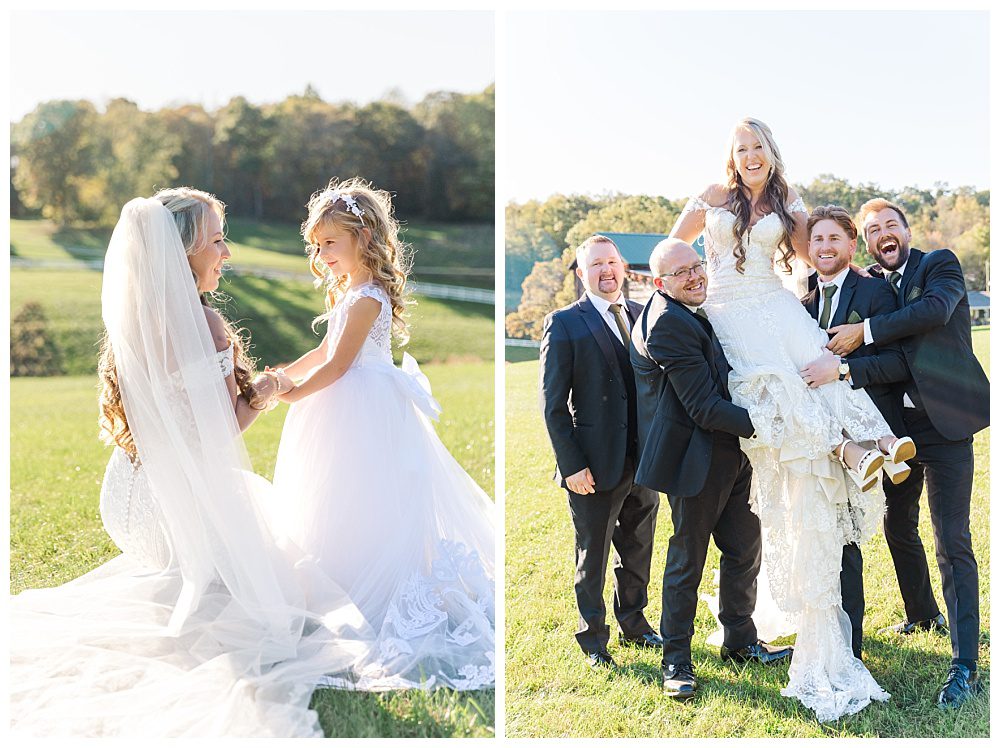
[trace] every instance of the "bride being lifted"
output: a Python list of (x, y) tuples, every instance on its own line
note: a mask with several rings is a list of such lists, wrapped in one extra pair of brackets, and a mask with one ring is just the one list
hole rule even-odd
[(732, 367), (729, 379), (733, 402), (749, 410), (758, 438), (741, 442), (754, 470), (753, 509), (760, 519), (764, 541), (764, 563), (775, 605), (790, 619), (798, 637), (783, 695), (796, 697), (824, 722), (859, 711), (872, 701), (890, 698), (851, 650), (850, 622), (841, 605), (840, 571), (843, 546), (863, 543), (873, 535), (883, 513), (884, 497), (878, 477), (916, 454), (910, 438), (896, 439), (868, 395), (842, 380), (813, 388), (798, 373), (824, 353), (828, 338), (792, 292), (784, 287), (779, 272), (791, 275), (793, 259), (807, 260), (805, 204), (785, 180), (782, 159), (768, 126), (749, 117), (734, 127), (726, 168), (727, 184), (712, 184), (699, 196), (690, 199), (670, 235), (690, 243), (703, 233), (709, 285), (705, 310)]

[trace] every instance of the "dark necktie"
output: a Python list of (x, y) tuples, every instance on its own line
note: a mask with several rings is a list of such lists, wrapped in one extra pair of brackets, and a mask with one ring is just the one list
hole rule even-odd
[(832, 299), (837, 291), (837, 286), (832, 283), (823, 287), (823, 295), (824, 297), (823, 306), (819, 321), (819, 326), (824, 330), (828, 328), (832, 311)]
[(899, 288), (899, 284), (901, 277), (901, 273), (896, 271), (892, 271), (888, 277), (889, 282), (894, 290), (898, 292)]
[(630, 338), (630, 334), (628, 326), (624, 318), (623, 308), (621, 304), (613, 303), (608, 306), (613, 313), (617, 326), (621, 336), (621, 340), (624, 346), (628, 347)]
[(707, 321), (708, 319), (708, 315), (702, 307), (700, 307), (695, 310), (695, 315)]

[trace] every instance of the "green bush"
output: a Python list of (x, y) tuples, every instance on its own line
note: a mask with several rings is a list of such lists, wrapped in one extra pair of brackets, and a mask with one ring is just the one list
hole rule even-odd
[(61, 357), (48, 328), (48, 321), (43, 306), (35, 301), (29, 301), (23, 305), (18, 313), (12, 318), (10, 342), (10, 376), (53, 376), (62, 374)]

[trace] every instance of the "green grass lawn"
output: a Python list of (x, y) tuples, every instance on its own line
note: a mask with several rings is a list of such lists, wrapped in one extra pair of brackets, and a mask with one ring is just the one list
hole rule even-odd
[[(11, 381), (11, 407), (10, 590), (14, 595), (24, 589), (57, 585), (76, 577), (119, 554), (103, 530), (98, 509), (100, 484), (110, 451), (97, 440), (96, 377), (86, 377), (16, 378)], [(433, 737), (494, 735), (494, 691), (372, 694), (318, 691), (314, 705), (329, 736), (412, 736)], [(430, 364), (422, 367), (444, 412), (435, 428), (447, 447), (476, 481), (492, 496), (494, 492), (494, 408), (492, 363)], [(245, 435), (255, 470), (270, 479), (287, 406), (282, 406), (258, 420)]]
[[(716, 624), (704, 603), (699, 605), (692, 650), (702, 691), (690, 704), (672, 703), (661, 695), (658, 654), (610, 646), (620, 671), (595, 673), (586, 666), (573, 637), (577, 619), (573, 590), (573, 533), (564, 492), (550, 480), (554, 463), (538, 405), (538, 361), (506, 364), (506, 728), (508, 737), (984, 737), (989, 735), (989, 698), (985, 695), (955, 712), (940, 712), (933, 703), (951, 658), (949, 637), (923, 633), (901, 640), (878, 634), (879, 629), (903, 619), (902, 605), (884, 538), (880, 533), (864, 549), (867, 605), (864, 648), (866, 665), (893, 698), (831, 724), (818, 724), (810, 711), (779, 693), (786, 680), (787, 668), (733, 667), (722, 663), (715, 648), (704, 643)], [(975, 437), (976, 469), (971, 518), (974, 546), (980, 568), (982, 633), (979, 665), (988, 689), (990, 612), (989, 497), (989, 428)], [(671, 526), (668, 505), (662, 501), (657, 530), (647, 618), (657, 627), (660, 613), (660, 583)], [(920, 523), (937, 598), (943, 604), (926, 503)], [(989, 332), (973, 333), (977, 354), (989, 372)], [(708, 592), (720, 556), (712, 545), (701, 591)], [(610, 624), (611, 583), (606, 591)]]
[[(492, 224), (460, 224), (406, 223), (401, 234), (402, 239), (414, 248), (414, 280), (493, 289), (494, 285), (494, 228)], [(278, 222), (259, 222), (243, 218), (230, 218), (226, 224), (233, 266), (286, 271), (309, 274), (298, 225)], [(24, 259), (68, 261), (102, 260), (112, 231), (106, 229), (60, 229), (48, 220), (11, 219), (11, 256)]]

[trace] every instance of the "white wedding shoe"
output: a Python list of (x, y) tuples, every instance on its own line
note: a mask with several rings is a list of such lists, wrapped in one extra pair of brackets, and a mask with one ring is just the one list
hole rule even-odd
[(904, 437), (896, 438), (887, 452), (883, 452), (886, 462), (896, 464), (900, 464), (915, 457), (916, 455), (916, 445), (910, 437), (906, 436)]
[(897, 485), (907, 480), (911, 472), (910, 466), (905, 462), (896, 463), (888, 460), (883, 461), (882, 470), (892, 483)]
[(850, 467), (844, 457), (847, 445), (852, 442), (845, 439), (837, 449), (837, 456), (851, 478), (862, 492), (867, 492), (878, 484), (881, 470), (886, 460), (878, 448), (865, 451), (859, 461), (856, 469)]
[(902, 437), (894, 440), (888, 451), (882, 451), (884, 458), (882, 470), (892, 483), (897, 485), (905, 481), (911, 473), (911, 467), (905, 462), (916, 456), (916, 445), (910, 437)]

